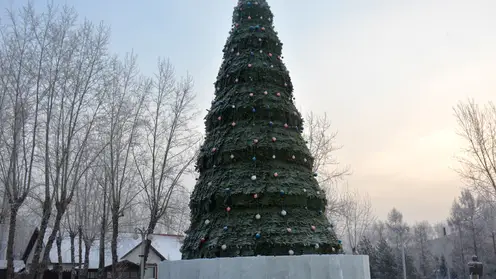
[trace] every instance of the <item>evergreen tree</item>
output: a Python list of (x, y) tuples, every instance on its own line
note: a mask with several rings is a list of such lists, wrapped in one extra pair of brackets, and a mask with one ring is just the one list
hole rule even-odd
[[(420, 276), (420, 275), (415, 264), (414, 259), (412, 255), (408, 249), (406, 249), (405, 254), (405, 262), (406, 266), (407, 278), (412, 279), (416, 279), (420, 278), (424, 279), (429, 277), (424, 277)], [(403, 274), (402, 271), (402, 264), (400, 264), (401, 275)], [(402, 263), (401, 258), (400, 259), (399, 263)], [(402, 279), (402, 276), (398, 277)]]
[(385, 239), (380, 239), (376, 247), (375, 252), (375, 260), (373, 264), (376, 270), (371, 276), (373, 278), (383, 279), (388, 278), (397, 278), (400, 273), (398, 273), (398, 266), (394, 252)]
[(326, 202), (325, 193), (320, 188), (312, 170), (313, 160), (302, 136), (303, 120), (293, 101), (293, 88), (289, 74), (282, 61), (282, 45), (272, 24), (273, 15), (266, 0), (251, 1), (241, 0), (234, 9), (232, 30), (225, 46), (223, 61), (215, 85), (215, 98), (205, 119), (206, 137), (198, 158), (196, 166), (199, 176), (190, 200), (191, 222), (182, 249), (183, 259), (267, 255), (332, 254), (341, 250), (341, 245), (324, 213)]
[(378, 274), (377, 265), (376, 252), (375, 248), (367, 237), (363, 237), (358, 244), (357, 250), (358, 254), (363, 255), (368, 255), (369, 257), (369, 263), (370, 269), (371, 279), (381, 279), (377, 277), (374, 276)]

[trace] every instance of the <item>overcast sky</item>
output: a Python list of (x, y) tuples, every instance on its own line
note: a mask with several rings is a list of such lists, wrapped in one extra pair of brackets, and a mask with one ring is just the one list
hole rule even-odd
[[(268, 0), (275, 15), (275, 26), (284, 45), (283, 54), (294, 84), (297, 105), (304, 112), (327, 113), (332, 120), (334, 128), (339, 131), (338, 143), (345, 146), (336, 154), (341, 162), (351, 166), (353, 172), (348, 184), (370, 194), (377, 216), (383, 219), (392, 207), (398, 207), (408, 221), (424, 220), (435, 221), (445, 219), (453, 200), (462, 186), (452, 168), (456, 166), (455, 155), (463, 144), (457, 137), (452, 108), (459, 101), (471, 97), (482, 103), (495, 96), (496, 48), (496, 0), (463, 1), (459, 0), (306, 0)], [(103, 20), (112, 27), (111, 50), (122, 54), (133, 49), (139, 56), (141, 68), (145, 73), (153, 73), (158, 56), (169, 57), (179, 74), (190, 73), (195, 79), (198, 101), (202, 110), (208, 108), (213, 97), (213, 86), (221, 61), (222, 50), (230, 29), (232, 12), (237, 0), (64, 0), (54, 0), (56, 4), (69, 4), (75, 6), (80, 15), (96, 22)], [(0, 8), (21, 7), (27, 0), (0, 0)], [(36, 0), (36, 4), (41, 10), (45, 5), (46, 1)]]

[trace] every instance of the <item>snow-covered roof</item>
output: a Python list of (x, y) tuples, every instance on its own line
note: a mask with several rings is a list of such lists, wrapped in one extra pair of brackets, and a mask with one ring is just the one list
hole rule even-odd
[[(14, 260), (14, 271), (17, 272), (21, 271), (25, 266), (24, 262), (19, 260)], [(7, 268), (7, 260), (0, 260), (0, 270), (3, 270)]]
[[(180, 260), (182, 255), (180, 251), (183, 237), (182, 236), (161, 234), (153, 234), (151, 238), (153, 248), (168, 260)], [(120, 233), (118, 237), (117, 246), (117, 253), (119, 260), (135, 247), (141, 243), (141, 238), (131, 233)], [(94, 242), (91, 248), (89, 258), (89, 269), (97, 269), (99, 265), (99, 241), (97, 238)], [(67, 236), (62, 239), (61, 247), (62, 257), (62, 263), (71, 263), (71, 244), (70, 237)], [(105, 267), (112, 263), (110, 244), (110, 240), (105, 240)], [(50, 262), (54, 263), (58, 263), (58, 255), (55, 241), (49, 254)], [(79, 238), (77, 236), (74, 243), (76, 262), (79, 263)], [(83, 257), (82, 262), (84, 262), (84, 258), (85, 250), (83, 241), (82, 253), (83, 251)], [(48, 231), (45, 235), (45, 244), (48, 239)]]

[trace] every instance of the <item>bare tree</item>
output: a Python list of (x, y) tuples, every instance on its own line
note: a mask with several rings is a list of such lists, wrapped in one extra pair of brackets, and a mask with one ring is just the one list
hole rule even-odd
[(330, 120), (325, 113), (322, 117), (310, 112), (305, 119), (305, 131), (304, 136), (311, 154), (314, 159), (313, 172), (318, 172), (319, 174), (317, 178), (321, 187), (326, 190), (328, 202), (326, 212), (329, 218), (337, 218), (341, 209), (341, 205), (339, 191), (337, 186), (337, 182), (345, 178), (346, 176), (351, 174), (349, 166), (340, 167), (334, 153), (341, 148), (336, 142), (337, 132), (331, 130), (332, 126)]
[[(149, 214), (149, 219), (146, 229), (147, 234), (153, 233), (158, 223), (163, 217), (173, 213), (171, 203), (174, 197), (182, 197), (175, 194), (182, 188), (181, 180), (197, 155), (197, 148), (200, 138), (190, 125), (196, 114), (194, 103), (193, 84), (192, 78), (188, 76), (180, 82), (176, 82), (173, 66), (167, 60), (159, 59), (158, 66), (158, 72), (154, 81), (154, 86), (147, 96), (142, 117), (144, 125), (140, 126), (140, 143), (133, 150), (135, 166), (138, 171), (141, 186), (143, 190), (144, 202)], [(144, 261), (146, 263), (151, 241), (146, 240)]]
[(80, 274), (82, 278), (86, 278), (88, 273), (90, 252), (94, 242), (98, 236), (99, 230), (99, 219), (101, 218), (103, 209), (103, 200), (101, 188), (98, 186), (97, 177), (93, 171), (85, 173), (83, 184), (78, 189), (76, 193), (77, 206), (81, 215), (80, 223), (81, 233), (80, 237), (84, 244), (84, 258), (82, 272), (80, 266)]
[(4, 194), (10, 211), (9, 218), (9, 233), (7, 247), (7, 278), (14, 278), (13, 255), (17, 215), (20, 208), (28, 196), (33, 182), (32, 178), (39, 125), (39, 100), (42, 94), (42, 89), (39, 76), (35, 76), (31, 73), (38, 73), (42, 70), (33, 57), (37, 52), (43, 52), (45, 47), (31, 43), (37, 35), (32, 28), (32, 6), (30, 5), (18, 14), (7, 10), (7, 16), (9, 24), (0, 28), (0, 127), (0, 180), (4, 187)]
[[(96, 28), (88, 22), (76, 27), (76, 13), (68, 8), (62, 8), (60, 14), (56, 8), (49, 5), (46, 13), (38, 14), (30, 4), (16, 13), (8, 11), (10, 23), (8, 30), (4, 32), (2, 58), (7, 63), (2, 63), (2, 87), (17, 95), (13, 107), (17, 130), (12, 130), (13, 142), (6, 145), (18, 150), (25, 149), (24, 155), (13, 159), (4, 173), (9, 184), (8, 193), (12, 198), (13, 209), (18, 210), (18, 205), (26, 198), (32, 183), (32, 172), (35, 171), (34, 164), (39, 163), (36, 170), (40, 176), (44, 176), (44, 181), (38, 181), (43, 184), (44, 193), (39, 237), (35, 249), (31, 270), (33, 278), (37, 276), (43, 277), (44, 263), (56, 238), (64, 214), (82, 175), (91, 163), (94, 149), (88, 149), (94, 120), (98, 109), (98, 78), (103, 68), (107, 42), (107, 30), (102, 26)], [(54, 224), (42, 255), (43, 240), (52, 212), (54, 204), (56, 211)], [(24, 181), (22, 188), (13, 189), (10, 185), (20, 185), (18, 181)], [(43, 158), (37, 162), (34, 158)], [(26, 174), (20, 174), (21, 169)]]
[(466, 182), (470, 186), (475, 188), (482, 196), (491, 197), (493, 201), (496, 199), (496, 107), (491, 101), (482, 107), (477, 104), (471, 99), (465, 103), (460, 103), (454, 108), (454, 112), (459, 128), (458, 134), (466, 141), (467, 147), (463, 149), (465, 155), (459, 158), (462, 167), (457, 171)]
[(76, 204), (72, 204), (68, 209), (65, 215), (65, 220), (66, 228), (70, 241), (70, 246), (71, 268), (71, 279), (75, 279), (76, 270), (76, 266), (75, 241), (78, 235), (79, 229), (78, 231), (80, 221), (78, 217), (78, 213), (79, 209), (76, 202)]
[(117, 264), (118, 260), (117, 249), (117, 239), (119, 232), (119, 220), (130, 207), (138, 192), (132, 187), (136, 181), (132, 158), (132, 150), (136, 142), (141, 112), (146, 94), (150, 90), (151, 84), (148, 79), (140, 78), (136, 63), (136, 56), (131, 53), (122, 62), (115, 58), (111, 61), (111, 66), (107, 74), (106, 88), (103, 108), (105, 116), (100, 127), (102, 136), (107, 145), (102, 155), (102, 161), (104, 172), (104, 177), (100, 179), (105, 185), (109, 198), (112, 229), (111, 249), (112, 257), (112, 277), (117, 279)]
[(375, 217), (373, 214), (372, 206), (370, 198), (367, 194), (361, 194), (355, 189), (351, 189), (348, 185), (342, 193), (342, 197), (341, 201), (342, 207), (339, 213), (343, 226), (344, 233), (353, 254), (357, 254), (357, 248), (358, 244), (363, 238), (366, 235), (367, 231), (375, 221)]

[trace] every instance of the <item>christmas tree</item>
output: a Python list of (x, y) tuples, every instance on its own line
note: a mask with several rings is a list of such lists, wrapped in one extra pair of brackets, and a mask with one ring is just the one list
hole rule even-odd
[(241, 0), (234, 9), (232, 30), (224, 48), (224, 57), (215, 85), (215, 98), (205, 119), (206, 135), (196, 166), (199, 176), (190, 200), (191, 222), (182, 249), (183, 259), (268, 255), (334, 254), (340, 252), (341, 246), (324, 212), (326, 204), (325, 193), (319, 186), (312, 170), (313, 159), (303, 138), (303, 119), (294, 104), (293, 87), (287, 70), (282, 61), (282, 45), (272, 23), (273, 15), (266, 0), (256, 2)]

